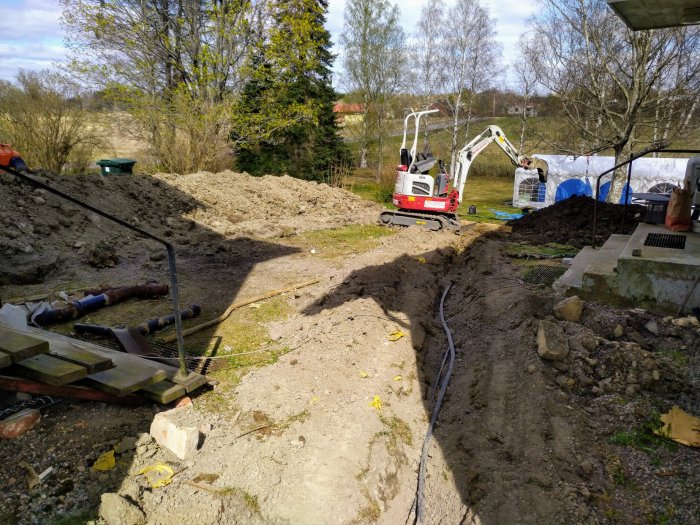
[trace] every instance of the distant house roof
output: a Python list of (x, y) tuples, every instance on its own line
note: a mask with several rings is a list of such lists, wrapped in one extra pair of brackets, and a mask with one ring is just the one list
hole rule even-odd
[(364, 113), (364, 105), (360, 103), (336, 103), (333, 108), (333, 112), (336, 113), (348, 114), (357, 113)]

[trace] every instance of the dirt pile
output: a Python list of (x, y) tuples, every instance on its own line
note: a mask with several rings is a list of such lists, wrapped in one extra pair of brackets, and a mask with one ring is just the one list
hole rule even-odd
[[(513, 235), (516, 240), (524, 240), (537, 244), (543, 244), (551, 242), (566, 244), (580, 248), (591, 243), (592, 237), (593, 215), (595, 201), (588, 197), (574, 196), (537, 211), (532, 212), (522, 218), (510, 221), (506, 224), (513, 226)], [(598, 202), (598, 213), (596, 242), (599, 246), (606, 241), (611, 234), (631, 234), (644, 216), (644, 208), (639, 206), (629, 206), (626, 212), (625, 227), (621, 228), (624, 212), (624, 206), (602, 202)]]
[[(222, 239), (240, 236), (270, 238), (290, 236), (303, 231), (349, 224), (373, 222), (379, 207), (348, 192), (322, 184), (285, 177), (256, 177), (226, 171), (218, 174), (202, 173), (180, 176), (167, 174), (100, 177), (95, 175), (63, 176), (47, 175), (45, 179), (52, 186), (147, 231), (167, 239), (181, 252), (212, 254), (225, 250)], [(156, 243), (144, 240), (107, 220), (3, 173), (0, 177), (0, 194), (2, 201), (0, 212), (0, 284), (19, 284), (41, 282), (47, 274), (62, 266), (78, 266), (104, 260), (95, 250), (114, 252), (107, 267), (140, 256), (162, 258), (162, 248)]]

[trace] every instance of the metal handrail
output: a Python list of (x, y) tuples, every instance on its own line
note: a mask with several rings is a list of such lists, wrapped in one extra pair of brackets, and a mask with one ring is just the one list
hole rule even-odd
[(600, 182), (602, 177), (626, 165), (629, 165), (627, 177), (624, 208), (623, 212), (622, 229), (625, 223), (627, 207), (629, 203), (629, 194), (632, 169), (632, 162), (651, 153), (661, 152), (666, 153), (683, 153), (700, 154), (700, 150), (688, 149), (667, 149), (660, 147), (646, 150), (638, 154), (630, 156), (629, 160), (625, 161), (602, 173), (596, 178), (596, 190), (594, 198), (594, 208), (593, 217), (592, 238), (591, 247), (596, 248), (597, 218), (598, 197), (600, 190)]
[(166, 247), (169, 267), (173, 309), (175, 320), (179, 366), (179, 371), (183, 378), (189, 374), (186, 361), (179, 304), (179, 294), (174, 249), (172, 245), (166, 241), (119, 218), (109, 214), (58, 190), (10, 167), (1, 166), (0, 170), (11, 174), (35, 186), (43, 189), (59, 197), (91, 211), (119, 225), (135, 232), (145, 237), (160, 243)]

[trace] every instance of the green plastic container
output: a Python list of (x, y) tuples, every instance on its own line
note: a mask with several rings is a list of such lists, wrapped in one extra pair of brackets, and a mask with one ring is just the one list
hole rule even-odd
[(100, 166), (102, 175), (119, 174), (131, 174), (136, 161), (132, 159), (122, 158), (115, 158), (113, 159), (104, 159), (97, 162), (97, 165)]

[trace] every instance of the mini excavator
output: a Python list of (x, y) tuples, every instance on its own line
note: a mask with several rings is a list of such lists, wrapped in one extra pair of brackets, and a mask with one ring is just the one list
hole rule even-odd
[[(434, 231), (445, 229), (460, 231), (461, 225), (457, 213), (457, 209), (463, 198), (463, 192), (470, 166), (476, 156), (494, 141), (509, 158), (514, 166), (532, 170), (537, 170), (540, 182), (547, 182), (548, 165), (544, 160), (521, 155), (498, 126), (492, 125), (468, 143), (459, 151), (452, 178), (447, 174), (442, 161), (436, 160), (430, 152), (417, 153), (420, 121), (423, 116), (440, 111), (435, 109), (409, 113), (404, 120), (403, 141), (400, 150), (400, 164), (397, 169), (396, 180), (392, 202), (399, 210), (386, 210), (380, 213), (380, 224), (405, 226), (420, 225)], [(415, 123), (415, 132), (411, 150), (407, 149), (407, 132), (411, 118)], [(435, 178), (428, 173), (439, 162), (439, 173)]]

